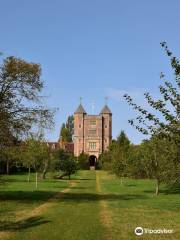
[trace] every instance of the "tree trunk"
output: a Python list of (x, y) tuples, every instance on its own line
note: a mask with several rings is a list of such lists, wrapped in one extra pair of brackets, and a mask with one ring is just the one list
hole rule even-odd
[(7, 160), (6, 165), (6, 174), (9, 175), (9, 160)]
[(45, 161), (43, 171), (41, 178), (44, 179), (45, 179), (48, 167), (48, 161)]
[(42, 177), (42, 179), (45, 179), (46, 174), (46, 170), (43, 170)]
[(38, 173), (36, 171), (36, 190), (38, 187)]
[(123, 180), (121, 176), (121, 186), (123, 184)]
[(159, 180), (158, 178), (156, 181), (156, 195), (160, 194), (159, 193), (159, 183), (160, 185)]
[(31, 169), (29, 165), (28, 170), (28, 182), (30, 182), (30, 177)]
[(56, 179), (61, 179), (66, 176), (67, 176), (67, 173), (65, 173), (59, 176), (53, 177)]
[(70, 179), (70, 174), (69, 176), (69, 181)]

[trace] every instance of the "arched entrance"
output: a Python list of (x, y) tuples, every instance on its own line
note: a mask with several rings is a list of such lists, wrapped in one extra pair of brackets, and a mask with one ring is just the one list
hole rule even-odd
[(97, 157), (93, 155), (90, 155), (89, 160), (90, 170), (95, 170), (96, 160), (97, 162)]

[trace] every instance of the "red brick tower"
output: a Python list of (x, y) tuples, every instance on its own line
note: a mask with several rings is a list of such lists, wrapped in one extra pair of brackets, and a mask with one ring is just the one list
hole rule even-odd
[(87, 115), (87, 114), (82, 105), (80, 104), (74, 114), (74, 156), (78, 156), (83, 152), (90, 155), (90, 166), (95, 166), (95, 163), (101, 153), (108, 149), (110, 142), (111, 144), (112, 136), (112, 114), (108, 106), (106, 104), (103, 108), (99, 115)]

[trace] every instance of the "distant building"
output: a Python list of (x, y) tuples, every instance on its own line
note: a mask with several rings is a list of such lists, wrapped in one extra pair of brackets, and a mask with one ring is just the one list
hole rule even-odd
[(60, 141), (59, 144), (60, 148), (64, 150), (66, 152), (74, 154), (74, 143), (72, 142), (66, 142)]
[(61, 147), (60, 146), (59, 142), (47, 142), (47, 146), (52, 150), (57, 150)]
[(47, 146), (53, 151), (55, 150), (62, 149), (66, 152), (69, 153), (74, 154), (74, 143), (72, 142), (65, 142), (59, 141), (61, 142), (47, 142)]
[(95, 163), (97, 160), (100, 154), (107, 150), (112, 140), (112, 115), (111, 111), (107, 105), (105, 105), (99, 115), (88, 115), (81, 104), (80, 104), (74, 114), (74, 154), (75, 156), (79, 156), (83, 152), (89, 155), (90, 157), (89, 156), (90, 167), (93, 168), (95, 167)]

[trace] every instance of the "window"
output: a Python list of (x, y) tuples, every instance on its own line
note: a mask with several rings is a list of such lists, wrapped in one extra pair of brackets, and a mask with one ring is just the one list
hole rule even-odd
[(91, 150), (95, 150), (96, 148), (96, 142), (89, 142), (89, 149)]
[(105, 128), (107, 128), (107, 125), (105, 125)]
[(79, 128), (81, 128), (81, 124), (79, 124)]
[(89, 135), (92, 135), (90, 136), (95, 135), (96, 135), (96, 129), (90, 129), (89, 131)]
[(90, 120), (90, 125), (94, 125), (92, 126), (96, 125), (96, 120)]

